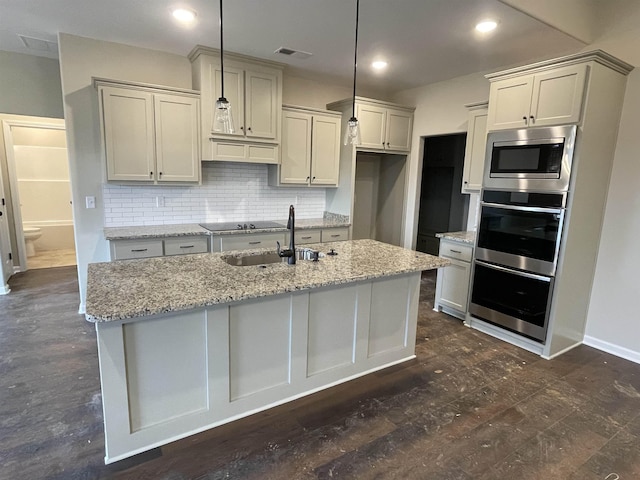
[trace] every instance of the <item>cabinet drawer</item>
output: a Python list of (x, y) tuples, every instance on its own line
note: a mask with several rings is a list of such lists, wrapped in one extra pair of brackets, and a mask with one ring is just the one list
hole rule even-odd
[(112, 260), (118, 260), (144, 258), (162, 256), (163, 256), (163, 243), (161, 239), (150, 239), (148, 240), (123, 240), (111, 242), (111, 254)]
[(329, 229), (323, 229), (321, 237), (322, 242), (344, 241), (349, 239), (349, 228), (331, 228)]
[(220, 238), (222, 251), (233, 250), (243, 250), (259, 248), (272, 248), (275, 250), (277, 241), (281, 243), (282, 248), (286, 248), (285, 241), (285, 233), (267, 233), (265, 234), (247, 234), (225, 235)]
[(321, 230), (299, 230), (301, 231), (296, 231), (295, 236), (295, 241), (296, 245), (314, 243), (321, 243)]
[(473, 247), (453, 242), (441, 241), (440, 246), (439, 252), (440, 256), (451, 258), (463, 261), (470, 262), (472, 257)]
[(204, 253), (208, 252), (208, 236), (188, 236), (182, 237), (168, 238), (164, 240), (164, 249), (165, 255), (176, 255), (187, 254)]

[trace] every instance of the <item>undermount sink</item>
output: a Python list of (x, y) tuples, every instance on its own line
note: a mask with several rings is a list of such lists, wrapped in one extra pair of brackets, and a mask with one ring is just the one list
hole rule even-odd
[(265, 253), (252, 255), (234, 256), (223, 256), (222, 259), (228, 264), (234, 266), (253, 266), (286, 262), (287, 258), (281, 258), (277, 253), (273, 252), (271, 253)]
[[(275, 252), (268, 252), (270, 253), (252, 254), (247, 254), (239, 256), (230, 255), (221, 257), (223, 261), (232, 266), (255, 266), (282, 263), (287, 263), (287, 257), (281, 257)], [(305, 248), (305, 249), (296, 250), (296, 256), (297, 260), (302, 260), (313, 261), (313, 250)], [(323, 258), (325, 254), (319, 253), (318, 257)]]

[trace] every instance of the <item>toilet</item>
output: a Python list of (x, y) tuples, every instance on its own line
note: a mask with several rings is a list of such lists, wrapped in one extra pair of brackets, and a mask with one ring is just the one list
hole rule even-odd
[(35, 255), (35, 247), (34, 242), (41, 237), (42, 233), (41, 228), (35, 227), (23, 227), (23, 232), (25, 241), (26, 253), (27, 257), (31, 257)]

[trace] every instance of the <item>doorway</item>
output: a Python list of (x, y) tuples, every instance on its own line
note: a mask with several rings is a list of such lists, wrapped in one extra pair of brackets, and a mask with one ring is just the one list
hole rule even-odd
[(469, 196), (461, 193), (466, 137), (465, 133), (424, 138), (424, 149), (417, 243), (416, 250), (438, 256), (439, 250), (439, 239), (435, 235), (439, 233), (465, 230), (469, 206)]
[(19, 270), (46, 268), (76, 264), (75, 242), (71, 204), (71, 191), (64, 122), (60, 120), (52, 121), (46, 118), (36, 122), (32, 118), (28, 121), (12, 120), (3, 120), (3, 126), (5, 158), (9, 175), (10, 199), (13, 221), (11, 227), (13, 239), (14, 264), (19, 264)]
[(381, 154), (358, 152), (356, 156), (352, 238), (359, 239), (371, 238), (383, 242), (400, 246), (402, 242), (405, 191), (406, 155)]

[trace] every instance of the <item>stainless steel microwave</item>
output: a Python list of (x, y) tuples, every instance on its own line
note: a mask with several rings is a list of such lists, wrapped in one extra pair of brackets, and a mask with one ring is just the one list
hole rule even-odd
[(563, 192), (568, 190), (569, 186), (576, 134), (576, 125), (544, 127), (499, 131), (489, 133), (487, 139), (486, 157), (483, 185), (484, 189), (495, 189), (517, 191), (550, 191)]

